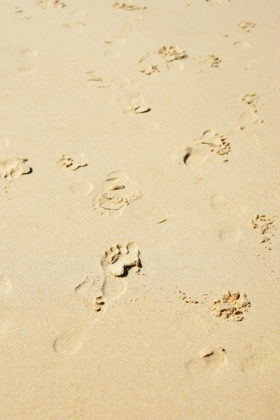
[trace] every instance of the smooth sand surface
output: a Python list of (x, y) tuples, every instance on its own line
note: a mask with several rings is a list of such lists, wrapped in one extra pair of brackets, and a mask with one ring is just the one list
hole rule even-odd
[(4, 420), (133, 420), (280, 419), (279, 289), (280, 209), (279, 133), (280, 81), (279, 76), (280, 0), (138, 0), (134, 3), (108, 0), (2, 0), (0, 4), (0, 116), (0, 216), (1, 224), (0, 247), (0, 418)]

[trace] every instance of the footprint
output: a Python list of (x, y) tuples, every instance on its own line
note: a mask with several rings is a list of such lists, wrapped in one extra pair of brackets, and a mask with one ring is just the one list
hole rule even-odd
[(60, 0), (36, 0), (35, 3), (39, 6), (44, 9), (51, 8), (62, 8), (66, 7), (66, 4)]
[(101, 266), (103, 269), (106, 278), (108, 276), (119, 277), (127, 277), (129, 270), (133, 268), (137, 272), (139, 272), (141, 268), (140, 252), (138, 247), (135, 242), (130, 242), (126, 245), (118, 244), (109, 248), (105, 253), (101, 260)]
[(227, 363), (227, 358), (226, 351), (222, 346), (217, 346), (209, 345), (203, 349), (189, 361), (187, 362), (185, 366), (189, 372), (189, 373), (194, 375), (208, 373), (215, 373), (221, 370)]
[(161, 224), (167, 221), (168, 219), (168, 213), (166, 209), (159, 207), (161, 208), (155, 207), (151, 207), (147, 213), (146, 211), (147, 219), (149, 224)]
[(206, 71), (209, 71), (209, 67), (212, 68), (218, 68), (222, 62), (221, 58), (214, 54), (209, 54), (205, 57), (203, 56), (199, 56), (195, 57), (195, 56), (190, 57), (190, 60), (197, 66), (196, 73), (202, 73)]
[(207, 146), (211, 153), (212, 152), (213, 152), (218, 155), (223, 159), (223, 162), (228, 162), (227, 156), (230, 152), (231, 150), (231, 146), (229, 141), (226, 136), (216, 132), (216, 131), (211, 129), (207, 129), (207, 130), (203, 132), (201, 136), (196, 140), (199, 144)]
[(128, 3), (120, 1), (116, 1), (113, 5), (113, 7), (127, 11), (143, 10), (148, 8), (146, 6), (142, 6), (130, 3)]
[(104, 297), (105, 298), (110, 302), (120, 298), (120, 297), (126, 293), (127, 289), (127, 285), (123, 278), (119, 277), (114, 277), (108, 276), (104, 278), (104, 280), (102, 288), (102, 293)]
[(245, 22), (244, 20), (240, 22), (236, 25), (244, 32), (251, 32), (251, 30), (255, 28), (256, 24), (254, 22), (246, 21)]
[(258, 214), (251, 220), (253, 229), (257, 230), (259, 234), (260, 239), (260, 243), (264, 244), (264, 245), (267, 250), (271, 250), (271, 241), (274, 235), (275, 229), (275, 223), (274, 218), (266, 216), (265, 214), (259, 215), (261, 214)]
[[(53, 344), (53, 348), (58, 354), (65, 355), (71, 355), (76, 353), (82, 347), (85, 336), (105, 312), (109, 303), (121, 297), (125, 292), (127, 287), (123, 277), (128, 275), (129, 270), (133, 269), (137, 272), (141, 269), (140, 253), (138, 247), (133, 241), (125, 245), (116, 245), (107, 250), (101, 260), (101, 266), (103, 270), (104, 277), (94, 276), (88, 276), (85, 280), (75, 287), (74, 292), (76, 298), (79, 304), (91, 312), (91, 319), (87, 328), (74, 328), (70, 331), (66, 331), (56, 337)], [(1, 282), (0, 284), (0, 294), (1, 292)]]
[(219, 193), (212, 196), (210, 202), (212, 208), (219, 217), (219, 222), (223, 217), (224, 221), (221, 225), (222, 225), (218, 231), (218, 235), (219, 239), (225, 242), (230, 243), (234, 243), (240, 241), (242, 236), (242, 232), (239, 226), (241, 220), (241, 216), (246, 212), (246, 206), (241, 202), (234, 198), (233, 198), (226, 194)]
[(58, 335), (54, 341), (53, 346), (54, 350), (59, 354), (64, 355), (71, 355), (77, 353), (83, 345), (84, 339), (91, 329), (105, 312), (107, 308), (106, 299), (102, 293), (102, 289), (104, 281), (103, 278), (96, 276), (89, 276), (85, 280), (75, 287), (74, 292), (77, 303), (90, 312), (90, 319), (87, 325), (83, 322), (83, 328), (75, 327)]
[(87, 277), (87, 279), (80, 284), (75, 288), (75, 293), (81, 304), (92, 312), (98, 313), (98, 315), (103, 314), (106, 309), (106, 297), (103, 295), (102, 290), (104, 283), (104, 279), (99, 278), (97, 277), (93, 278)]
[(28, 59), (32, 59), (38, 57), (39, 53), (38, 55), (38, 50), (34, 49), (30, 49), (29, 48), (21, 50), (20, 55), (22, 57)]
[(235, 46), (239, 48), (247, 49), (251, 47), (251, 44), (247, 42), (243, 41), (238, 40), (240, 41), (236, 41), (232, 44)]
[(150, 112), (151, 108), (147, 105), (144, 96), (140, 91), (138, 84), (134, 83), (130, 78), (126, 77), (119, 78), (113, 79), (110, 86), (113, 97), (112, 102), (116, 101), (122, 109), (124, 113), (144, 114)]
[(138, 71), (147, 76), (149, 76), (160, 71), (159, 68), (159, 64), (156, 63), (154, 59), (154, 62), (150, 54), (146, 54), (145, 56), (141, 57), (137, 64), (139, 64)]
[(27, 167), (26, 161), (27, 163), (28, 159), (22, 158), (8, 158), (4, 159), (0, 159), (0, 177), (1, 179), (5, 179), (7, 181), (12, 181), (18, 178), (22, 175), (30, 174), (32, 172), (32, 168), (28, 166)]
[(220, 64), (222, 61), (222, 59), (217, 56), (213, 54), (209, 54), (211, 55), (208, 55), (205, 61), (208, 66), (214, 68), (218, 68)]
[(39, 55), (39, 54), (38, 50), (30, 48), (27, 48), (20, 51), (20, 66), (17, 71), (21, 74), (26, 75), (31, 75), (35, 73), (37, 71), (38, 67), (37, 59)]
[(242, 236), (242, 232), (241, 231), (238, 227), (230, 226), (219, 230), (218, 233), (218, 238), (224, 242), (231, 243), (239, 242)]
[(86, 161), (84, 153), (80, 152), (72, 152), (68, 154), (63, 154), (60, 158), (58, 162), (60, 166), (64, 167), (73, 171), (75, 171), (80, 168), (88, 165), (88, 162)]
[(122, 213), (123, 209), (134, 201), (139, 199), (142, 197), (142, 193), (137, 184), (132, 181), (125, 172), (121, 171), (113, 171), (107, 175), (107, 177), (102, 188), (102, 192), (95, 197), (93, 201), (93, 208), (98, 214), (103, 215), (110, 215), (114, 214), (118, 216)]
[(205, 150), (206, 149), (199, 147), (195, 148), (189, 147), (184, 147), (186, 148), (181, 149), (174, 153), (172, 157), (174, 161), (175, 161), (180, 165), (184, 165), (190, 168), (191, 169), (196, 169), (199, 167), (208, 159), (209, 155)]
[(30, 20), (32, 16), (30, 15), (25, 14), (25, 11), (20, 7), (16, 7), (15, 10), (16, 17), (20, 20)]
[(258, 110), (257, 106), (259, 102), (259, 97), (255, 92), (253, 93), (246, 93), (241, 99), (241, 100), (247, 107), (248, 111), (244, 113), (242, 113), (240, 117), (241, 121), (241, 127), (242, 129), (246, 128), (246, 125), (251, 123), (258, 124), (262, 124), (264, 121), (258, 117)]
[(91, 182), (85, 179), (78, 179), (71, 183), (70, 188), (70, 189), (75, 195), (82, 196), (88, 195), (93, 189), (93, 186)]
[(275, 369), (276, 363), (280, 367), (279, 363), (280, 359), (275, 349), (271, 343), (267, 341), (260, 340), (260, 341), (254, 343), (250, 343), (247, 347), (244, 352), (244, 359), (241, 365), (241, 369), (246, 376), (260, 375), (264, 371), (271, 368)]
[(118, 100), (119, 104), (122, 108), (125, 113), (143, 114), (151, 111), (151, 108), (145, 105), (145, 100), (143, 94), (136, 90), (132, 90), (127, 92), (123, 92), (120, 96)]
[(186, 52), (178, 46), (172, 46), (168, 45), (170, 46), (163, 46), (159, 48), (158, 53), (161, 58), (167, 63), (170, 63), (176, 60), (181, 60), (187, 58), (188, 56)]
[(53, 344), (53, 349), (54, 347), (55, 352), (61, 355), (71, 355), (77, 353), (80, 348), (82, 347), (84, 338), (84, 333), (80, 330), (77, 331), (75, 330), (69, 332), (65, 332), (57, 336)]
[(241, 99), (245, 104), (250, 106), (256, 113), (257, 111), (257, 105), (259, 101), (259, 99), (258, 95), (254, 92), (255, 93), (246, 93)]
[(67, 22), (63, 24), (64, 27), (68, 29), (72, 29), (82, 31), (86, 27), (86, 23), (82, 21), (75, 21), (71, 22)]
[(0, 298), (5, 298), (9, 297), (12, 294), (13, 288), (12, 282), (8, 278), (3, 275), (0, 275)]
[(137, 14), (134, 15), (125, 20), (125, 23), (122, 24), (121, 27), (116, 30), (112, 30), (111, 34), (108, 34), (108, 39), (112, 40), (110, 41), (115, 41), (123, 45), (125, 45), (130, 37), (139, 33), (139, 23), (142, 23), (143, 17), (144, 16)]
[(107, 84), (104, 83), (103, 79), (98, 72), (94, 70), (91, 70), (86, 72), (87, 77), (87, 81), (91, 83), (93, 85), (99, 88), (102, 88), (107, 87)]
[(248, 310), (250, 308), (251, 304), (247, 297), (245, 293), (240, 293), (238, 290), (236, 293), (229, 291), (220, 298), (214, 301), (210, 309), (210, 311), (214, 316), (219, 317), (223, 319), (230, 319), (238, 322), (244, 320), (244, 315)]
[(138, 63), (139, 65), (138, 70), (143, 74), (147, 76), (151, 76), (152, 74), (160, 72), (162, 68), (162, 61), (163, 61), (167, 69), (174, 70), (178, 72), (183, 70), (184, 67), (183, 62), (188, 56), (186, 52), (178, 46), (161, 46), (158, 50), (148, 53), (141, 57)]

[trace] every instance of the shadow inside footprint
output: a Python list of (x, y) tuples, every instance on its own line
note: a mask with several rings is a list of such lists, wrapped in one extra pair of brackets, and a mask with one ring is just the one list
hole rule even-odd
[(187, 362), (185, 366), (190, 374), (194, 375), (201, 374), (205, 372), (214, 373), (218, 371), (227, 364), (227, 360), (226, 351), (223, 347), (219, 346), (215, 346), (209, 345), (201, 350), (200, 352)]
[(207, 159), (209, 155), (209, 153), (199, 146), (195, 148), (195, 149), (191, 147), (186, 147), (180, 150), (179, 150), (173, 154), (173, 160), (177, 162), (180, 165), (184, 165), (194, 170), (201, 166)]
[(126, 277), (131, 269), (133, 269), (138, 273), (142, 267), (140, 257), (140, 252), (138, 247), (135, 242), (130, 242), (126, 245), (118, 244), (109, 248), (105, 253), (101, 260), (101, 265), (104, 271), (105, 277), (111, 276), (116, 277)]

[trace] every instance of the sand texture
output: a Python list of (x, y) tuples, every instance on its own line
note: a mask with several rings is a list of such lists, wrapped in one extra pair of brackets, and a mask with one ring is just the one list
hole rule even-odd
[(0, 5), (0, 227), (0, 373), (0, 420), (280, 420), (280, 415), (280, 216), (280, 76), (280, 0), (1, 0)]

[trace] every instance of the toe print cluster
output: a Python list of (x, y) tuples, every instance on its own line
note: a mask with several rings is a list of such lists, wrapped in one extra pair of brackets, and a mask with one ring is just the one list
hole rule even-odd
[(0, 159), (0, 178), (8, 181), (12, 181), (18, 178), (22, 175), (25, 175), (31, 173), (32, 169), (28, 166), (27, 161), (28, 163), (28, 159), (22, 158), (8, 158), (6, 159)]
[(130, 269), (135, 268), (137, 273), (140, 271), (141, 263), (139, 250), (137, 246), (134, 242), (131, 242), (126, 245), (121, 245), (119, 244), (110, 248), (108, 251), (106, 251), (101, 261), (101, 265), (105, 273), (117, 277), (123, 277), (127, 275)]

